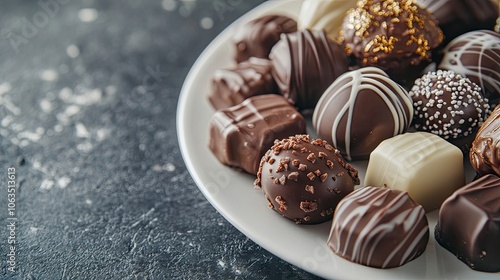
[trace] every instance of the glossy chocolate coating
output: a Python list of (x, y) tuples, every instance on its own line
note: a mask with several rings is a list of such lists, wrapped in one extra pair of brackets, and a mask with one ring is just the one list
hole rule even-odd
[(450, 71), (439, 70), (435, 72), (430, 72), (417, 79), (409, 93), (413, 100), (414, 104), (414, 119), (413, 124), (417, 130), (429, 132), (437, 135), (453, 143), (453, 141), (462, 138), (468, 138), (470, 142), (465, 145), (469, 147), (472, 140), (470, 136), (474, 134), (490, 112), (490, 107), (487, 100), (483, 98), (480, 87), (465, 77)]
[(421, 8), (410, 0), (395, 1), (391, 0), (359, 0), (357, 8), (349, 11), (344, 19), (340, 39), (344, 42), (346, 53), (354, 55), (362, 66), (377, 66), (390, 73), (400, 75), (407, 72), (414, 72), (415, 68), (408, 66), (413, 66), (430, 63), (431, 51), (441, 43), (443, 36), (434, 17), (426, 10)]
[(330, 220), (335, 208), (341, 199), (354, 190), (355, 185), (359, 184), (358, 171), (353, 167), (345, 162), (339, 152), (323, 140), (319, 139), (312, 139), (306, 135), (297, 135), (275, 142), (271, 149), (262, 158), (255, 183), (256, 187), (262, 188), (270, 207), (283, 216), (298, 223), (307, 224), (315, 224)]
[(470, 161), (472, 166), (478, 175), (493, 174), (500, 175), (500, 104), (493, 111), (491, 115), (490, 115), (479, 129), (473, 142), (469, 154)]
[(456, 256), (460, 260), (475, 270), (489, 272), (500, 272), (500, 178), (495, 175), (488, 174), (472, 182), (458, 190), (444, 202), (440, 209), (438, 221), (435, 230), (435, 237), (438, 243)]
[(348, 160), (367, 159), (369, 155), (377, 146), (381, 142), (386, 139), (405, 132), (410, 125), (413, 115), (413, 108), (411, 99), (407, 92), (398, 84), (392, 80), (380, 69), (373, 67), (366, 67), (346, 73), (337, 79), (325, 92), (318, 102), (313, 115), (313, 126), (320, 137), (332, 143), (335, 148), (339, 149)]
[(283, 33), (288, 33), (297, 31), (297, 25), (296, 21), (286, 16), (278, 15), (267, 15), (255, 19), (241, 25), (235, 32), (232, 39), (236, 47), (236, 55), (235, 60), (239, 63), (247, 60), (251, 57), (267, 58), (272, 48), (280, 39), (280, 35)]
[(239, 104), (249, 97), (265, 94), (279, 93), (277, 86), (271, 74), (271, 65), (270, 60), (252, 57), (247, 61), (241, 63), (232, 68), (219, 70), (215, 71), (212, 81), (212, 88), (209, 96), (209, 100), (212, 106), (217, 110), (227, 108)]
[(439, 65), (439, 69), (451, 70), (468, 78), (481, 87), (483, 96), (489, 99), (491, 105), (496, 106), (500, 100), (500, 34), (486, 30), (474, 31), (461, 35), (448, 44), (444, 50), (444, 57)]
[(333, 252), (341, 257), (353, 262), (371, 267), (382, 268), (398, 267), (418, 257), (425, 251), (429, 236), (428, 222), (422, 207), (411, 199), (406, 192), (376, 187), (368, 186), (356, 190), (343, 199), (336, 208), (328, 241), (328, 245)]
[(491, 30), (495, 26), (495, 22), (499, 14), (498, 2), (495, 0), (416, 0), (417, 4), (426, 9), (436, 18), (444, 35), (444, 44), (446, 44), (455, 38), (462, 34), (475, 30), (487, 29)]
[(276, 81), (283, 96), (295, 103), (299, 110), (304, 110), (313, 108), (324, 91), (336, 78), (348, 70), (348, 63), (347, 58), (341, 47), (336, 43), (329, 39), (324, 31), (313, 30), (315, 31), (305, 30), (304, 31), (282, 35), (281, 39), (272, 50), (270, 56), (273, 65), (272, 74)]
[(213, 116), (209, 124), (210, 132), (210, 137), (209, 148), (221, 163), (247, 172), (251, 174), (257, 174), (257, 172), (261, 158), (272, 145), (275, 139), (281, 139), (290, 135), (306, 133), (306, 124), (305, 120), (282, 96), (271, 94), (269, 95), (261, 95), (249, 98), (238, 105), (217, 111)]

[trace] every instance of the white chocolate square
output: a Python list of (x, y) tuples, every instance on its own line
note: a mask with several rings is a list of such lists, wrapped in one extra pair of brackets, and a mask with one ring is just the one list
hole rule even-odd
[(370, 155), (364, 183), (365, 186), (387, 187), (408, 192), (409, 196), (416, 202), (422, 205), (427, 212), (439, 208), (442, 202), (456, 190), (465, 185), (463, 155), (460, 149), (436, 135), (425, 132), (415, 132), (402, 134), (383, 141)]

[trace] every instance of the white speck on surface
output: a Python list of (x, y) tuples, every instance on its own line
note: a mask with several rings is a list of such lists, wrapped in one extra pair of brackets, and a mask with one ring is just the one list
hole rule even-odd
[(220, 260), (218, 260), (217, 265), (221, 267), (223, 269), (227, 268), (226, 267), (226, 263), (224, 261)]
[(174, 0), (163, 0), (162, 3), (162, 8), (167, 11), (174, 11), (176, 9), (177, 5), (176, 1)]
[(43, 128), (42, 130), (36, 129), (38, 130), (34, 132), (30, 131), (23, 131), (18, 134), (18, 138), (28, 140), (32, 142), (38, 142), (41, 138), (44, 135), (45, 131)]
[(91, 22), (95, 21), (98, 17), (98, 13), (97, 10), (90, 8), (84, 8), (86, 9), (81, 9), (78, 13), (78, 15), (79, 19), (83, 22)]
[(69, 117), (71, 117), (79, 113), (80, 111), (80, 107), (75, 105), (70, 105), (65, 109), (64, 114)]
[(101, 101), (102, 97), (102, 91), (99, 89), (91, 89), (93, 90), (85, 91), (83, 94), (74, 96), (74, 97), (71, 101), (76, 104), (81, 105), (87, 106), (90, 105), (95, 104)]
[(41, 170), (42, 166), (40, 162), (36, 160), (33, 162), (33, 168), (36, 170)]
[(3, 127), (7, 127), (8, 126), (12, 123), (13, 119), (12, 116), (8, 115), (4, 117), (1, 122), (0, 122)]
[(61, 90), (59, 93), (59, 98), (64, 101), (65, 101), (69, 100), (72, 96), (73, 94), (73, 90), (67, 87), (66, 87), (62, 89)]
[(54, 186), (54, 182), (53, 180), (45, 179), (41, 182), (40, 189), (44, 190), (48, 190), (52, 188)]
[(60, 178), (57, 181), (58, 186), (63, 189), (67, 187), (71, 182), (71, 178), (65, 176)]
[(141, 151), (145, 151), (146, 147), (147, 146), (143, 143), (139, 144), (139, 150)]
[(213, 20), (209, 17), (205, 17), (201, 19), (200, 24), (202, 28), (207, 30), (212, 28), (214, 24)]
[(78, 144), (77, 147), (78, 150), (83, 152), (87, 152), (91, 151), (93, 147), (92, 143), (88, 142), (85, 142)]
[(26, 127), (22, 124), (16, 123), (12, 123), (11, 126), (10, 126), (13, 131), (20, 132), (24, 130), (25, 128)]
[(106, 128), (99, 128), (96, 133), (97, 141), (100, 142), (108, 138), (110, 134), (110, 130)]
[(72, 58), (75, 58), (79, 56), (80, 52), (79, 48), (75, 45), (69, 45), (66, 50), (67, 55)]
[(162, 169), (166, 171), (171, 172), (175, 171), (176, 167), (171, 163), (167, 163), (163, 165), (162, 168)]
[(59, 75), (58, 74), (55, 70), (51, 69), (48, 69), (41, 71), (39, 74), (40, 79), (46, 81), (53, 81), (57, 80)]
[(64, 127), (60, 124), (56, 124), (54, 127), (54, 131), (60, 133), (58, 132), (62, 132), (63, 128)]
[(0, 96), (5, 94), (11, 91), (12, 89), (12, 85), (9, 83), (7, 82), (3, 82), (5, 83), (0, 84)]
[(113, 85), (110, 85), (105, 88), (105, 93), (108, 95), (113, 96), (115, 95), (117, 91), (117, 87)]
[(14, 105), (8, 96), (2, 97), (0, 94), (0, 105), (4, 105), (2, 106), (11, 112), (15, 115), (17, 115), (21, 114), (21, 109)]
[(51, 102), (50, 101), (46, 99), (42, 99), (40, 102), (40, 107), (44, 113), (49, 113), (53, 110), (53, 106)]
[(76, 136), (80, 138), (90, 138), (91, 136), (90, 132), (87, 129), (82, 123), (76, 123), (75, 127), (76, 131)]
[(92, 200), (88, 199), (86, 199), (85, 202), (86, 204), (90, 205), (94, 202)]
[(36, 234), (40, 229), (41, 228), (34, 227), (30, 227), (30, 231), (31, 233), (35, 233)]

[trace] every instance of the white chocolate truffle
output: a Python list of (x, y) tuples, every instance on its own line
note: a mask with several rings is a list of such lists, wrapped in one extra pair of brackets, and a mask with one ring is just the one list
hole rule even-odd
[(297, 21), (297, 25), (299, 32), (306, 29), (319, 30), (324, 30), (330, 38), (336, 40), (344, 18), (348, 10), (356, 7), (356, 1), (352, 0), (347, 1), (345, 0), (305, 0), (302, 4), (301, 10)]
[(442, 202), (456, 190), (465, 185), (465, 179), (463, 161), (463, 155), (460, 149), (436, 135), (425, 132), (416, 132), (399, 135), (384, 141), (371, 153), (366, 173), (364, 185), (368, 185), (380, 187), (386, 187), (407, 192), (413, 200), (423, 206), (427, 212), (439, 208)]

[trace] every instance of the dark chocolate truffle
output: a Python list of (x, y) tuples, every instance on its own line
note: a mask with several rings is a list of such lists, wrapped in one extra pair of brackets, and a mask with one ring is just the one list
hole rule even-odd
[(273, 144), (275, 139), (281, 139), (290, 135), (306, 133), (306, 121), (282, 96), (271, 94), (269, 95), (261, 95), (249, 98), (238, 105), (217, 111), (213, 116), (209, 124), (210, 130), (210, 137), (209, 148), (221, 163), (247, 172), (251, 174), (257, 174), (258, 169), (261, 158)]
[(212, 106), (217, 110), (227, 108), (239, 104), (249, 97), (258, 95), (267, 94), (278, 93), (278, 88), (271, 74), (271, 65), (270, 60), (252, 57), (247, 61), (241, 63), (232, 68), (217, 70), (214, 74), (212, 81), (212, 89), (209, 96), (209, 100)]
[(406, 70), (415, 71), (405, 67), (430, 63), (431, 51), (441, 43), (443, 36), (434, 17), (426, 10), (421, 8), (411, 0), (358, 0), (356, 9), (351, 9), (345, 17), (339, 39), (344, 42), (346, 52), (355, 56), (362, 66), (377, 66), (392, 74), (400, 74)]
[(386, 139), (405, 132), (410, 125), (413, 115), (412, 101), (406, 90), (388, 77), (386, 73), (378, 68), (372, 67), (366, 67), (346, 73), (337, 79), (325, 92), (318, 102), (313, 114), (313, 126), (320, 137), (332, 143), (335, 148), (339, 149), (348, 160), (359, 159), (367, 159), (369, 155), (377, 146), (381, 142)]
[(267, 15), (255, 19), (243, 24), (237, 28), (232, 39), (232, 40), (236, 46), (236, 55), (235, 60), (239, 63), (247, 60), (251, 57), (267, 58), (272, 48), (280, 39), (280, 35), (283, 33), (288, 33), (297, 31), (297, 25), (296, 21), (286, 16), (278, 15)]
[(262, 158), (255, 183), (256, 187), (262, 188), (270, 207), (283, 216), (298, 223), (309, 224), (320, 223), (331, 219), (333, 211), (341, 199), (354, 190), (355, 185), (359, 184), (358, 171), (353, 167), (345, 162), (339, 152), (325, 141), (320, 139), (312, 139), (307, 135), (297, 135), (275, 142), (271, 149)]
[(493, 111), (491, 115), (490, 115), (479, 129), (472, 144), (469, 155), (470, 161), (472, 166), (478, 175), (493, 174), (500, 175), (500, 104)]
[(406, 192), (384, 188), (367, 186), (356, 190), (343, 199), (336, 208), (328, 241), (328, 245), (333, 252), (339, 256), (353, 262), (367, 266), (379, 268), (389, 268), (401, 266), (419, 256), (425, 251), (429, 236), (428, 222), (423, 208), (412, 200)]
[(498, 0), (416, 0), (417, 4), (426, 9), (436, 18), (444, 35), (444, 42), (445, 44), (449, 42), (460, 35), (473, 30), (492, 29), (499, 14)]
[(336, 43), (329, 39), (324, 31), (313, 30), (315, 31), (305, 30), (304, 31), (282, 35), (281, 39), (272, 50), (270, 56), (273, 67), (272, 72), (283, 96), (295, 103), (299, 110), (313, 109), (324, 90), (339, 76), (348, 70), (348, 63), (347, 58), (341, 47)]
[(483, 98), (479, 87), (468, 79), (451, 71), (439, 70), (435, 72), (430, 72), (417, 79), (409, 93), (413, 100), (414, 104), (414, 119), (413, 124), (417, 130), (429, 132), (438, 135), (444, 139), (452, 142), (456, 139), (469, 137), (471, 142), (478, 128), (484, 121), (490, 112), (490, 108), (487, 99)]
[(470, 267), (475, 270), (489, 272), (500, 272), (500, 178), (494, 175), (488, 174), (472, 182), (453, 193), (442, 205), (439, 212), (439, 216), (435, 231), (435, 238), (439, 244), (455, 255), (459, 259)]
[(438, 67), (441, 69), (451, 70), (468, 78), (481, 87), (483, 96), (489, 99), (491, 105), (496, 106), (500, 100), (500, 34), (486, 30), (474, 31), (461, 35), (448, 44), (444, 50), (444, 56)]

